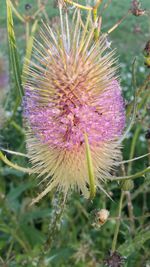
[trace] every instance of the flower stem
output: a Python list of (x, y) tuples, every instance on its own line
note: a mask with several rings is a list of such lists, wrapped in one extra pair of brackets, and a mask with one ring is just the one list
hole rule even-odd
[(123, 181), (127, 180), (134, 179), (141, 177), (145, 178), (145, 174), (148, 172), (150, 172), (150, 166), (149, 166), (143, 170), (132, 175), (127, 176), (115, 177), (109, 177), (108, 179), (112, 181)]
[[(137, 140), (141, 129), (141, 126), (138, 126), (135, 131), (134, 135), (132, 139), (130, 152), (129, 159), (132, 159), (134, 156), (135, 149)], [(132, 162), (133, 161), (129, 162), (127, 173), (129, 176), (131, 174), (132, 166)]]
[(120, 19), (119, 20), (115, 25), (108, 30), (107, 34), (109, 34), (115, 30), (127, 17), (131, 12), (130, 11), (130, 10)]
[(25, 24), (26, 26), (26, 48), (28, 46), (28, 42), (30, 34), (30, 27), (28, 19)]
[(1, 160), (10, 167), (12, 167), (12, 168), (22, 172), (28, 173), (32, 173), (32, 169), (28, 168), (25, 168), (13, 163), (7, 159), (7, 158), (0, 150), (0, 160)]
[(99, 32), (98, 25), (97, 26), (98, 20), (97, 22), (98, 18), (98, 15), (97, 14), (98, 8), (102, 1), (103, 0), (97, 0), (97, 1), (94, 7), (93, 8), (93, 20), (95, 24), (94, 36), (94, 40), (97, 41), (99, 36)]
[(135, 230), (135, 222), (134, 218), (133, 207), (131, 198), (131, 194), (130, 191), (126, 191), (125, 194), (127, 200), (128, 212), (130, 221), (131, 229), (130, 230), (131, 234), (134, 234)]
[[(45, 265), (45, 256), (51, 251), (54, 239), (55, 239), (58, 229), (59, 231), (59, 226), (61, 219), (65, 206), (66, 200), (66, 195), (64, 200), (61, 199), (63, 198), (59, 195), (57, 200), (55, 199), (54, 199), (53, 203), (55, 207), (53, 207), (54, 209), (54, 213), (52, 215), (49, 226), (49, 230), (48, 237), (43, 246), (43, 248), (41, 254), (39, 258), (38, 265), (40, 267), (44, 267)], [(58, 203), (54, 203), (57, 201), (58, 201)]]
[(12, 3), (11, 1), (10, 3), (12, 10), (18, 19), (23, 23), (25, 23), (25, 21), (24, 17), (21, 16), (21, 15), (17, 10)]
[(93, 8), (89, 6), (90, 7), (82, 5), (70, 0), (65, 0), (66, 3), (72, 4), (72, 5), (81, 9), (88, 10), (92, 10)]
[(119, 203), (118, 214), (118, 218), (115, 229), (114, 236), (112, 244), (112, 252), (115, 252), (116, 248), (117, 242), (119, 231), (120, 225), (120, 221), (122, 209), (123, 200), (124, 196), (124, 191), (121, 191), (121, 194)]

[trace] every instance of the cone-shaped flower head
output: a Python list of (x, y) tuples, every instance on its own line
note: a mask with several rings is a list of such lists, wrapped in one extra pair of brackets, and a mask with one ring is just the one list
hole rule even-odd
[(61, 29), (54, 32), (48, 25), (44, 25), (40, 35), (40, 41), (36, 41), (33, 54), (35, 58), (31, 64), (25, 90), (24, 113), (25, 120), (27, 127), (27, 145), (29, 157), (33, 165), (33, 170), (46, 180), (48, 181), (46, 188), (35, 200), (36, 202), (54, 187), (57, 187), (65, 193), (71, 188), (77, 187), (86, 196), (88, 196), (89, 179), (86, 154), (85, 135), (86, 134), (90, 147), (96, 186), (102, 188), (101, 181), (106, 178), (120, 156), (119, 138), (122, 133), (125, 123), (124, 106), (119, 83), (115, 74), (116, 69), (114, 55), (114, 51), (107, 53), (106, 41), (103, 36), (97, 42), (93, 42), (94, 27), (91, 27), (91, 20), (89, 16), (84, 27), (81, 22), (79, 13), (77, 13), (69, 25), (67, 15), (63, 20), (61, 16)]

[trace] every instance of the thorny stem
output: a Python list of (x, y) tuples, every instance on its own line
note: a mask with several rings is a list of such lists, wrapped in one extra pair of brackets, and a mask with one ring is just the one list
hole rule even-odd
[(120, 225), (120, 221), (122, 209), (123, 200), (124, 196), (124, 191), (121, 191), (121, 194), (119, 203), (118, 214), (118, 218), (115, 229), (114, 236), (112, 244), (112, 248), (111, 251), (114, 252), (115, 252), (116, 248), (117, 242), (119, 231)]
[[(139, 135), (141, 128), (141, 126), (138, 126), (135, 131), (133, 139), (132, 139), (130, 152), (129, 159), (132, 159), (134, 156), (135, 148), (137, 139)], [(132, 163), (134, 162), (130, 161), (132, 162), (129, 162), (127, 173), (129, 175), (130, 175), (132, 167)]]
[[(137, 189), (136, 190), (136, 191), (132, 193), (131, 198), (132, 202), (139, 194), (143, 194), (143, 191), (148, 192), (149, 191), (150, 179), (148, 180), (146, 180), (145, 183), (144, 183)], [(126, 200), (123, 204), (123, 209), (125, 207), (127, 203), (126, 204)]]
[[(128, 212), (130, 222), (131, 226), (131, 233), (134, 233), (135, 227), (134, 219), (133, 208), (131, 197), (131, 195), (130, 191), (125, 191), (125, 195), (127, 200)], [(121, 167), (122, 167), (122, 171), (123, 175), (126, 175), (126, 172), (124, 164), (122, 164)]]
[(49, 225), (49, 230), (48, 237), (43, 247), (43, 250), (39, 258), (38, 265), (39, 267), (43, 267), (45, 264), (44, 265), (44, 260), (45, 256), (49, 253), (52, 247), (53, 242), (55, 238), (56, 234), (58, 230), (58, 225), (60, 222), (65, 206), (66, 200), (66, 195), (63, 201), (62, 200), (62, 199), (59, 195), (59, 203), (57, 204), (61, 204), (59, 206), (55, 207), (55, 213), (54, 213)]
[(135, 230), (135, 225), (134, 218), (133, 207), (131, 198), (131, 194), (130, 191), (125, 191), (125, 195), (127, 199), (127, 203), (128, 209), (129, 217), (131, 224), (131, 233), (133, 234)]

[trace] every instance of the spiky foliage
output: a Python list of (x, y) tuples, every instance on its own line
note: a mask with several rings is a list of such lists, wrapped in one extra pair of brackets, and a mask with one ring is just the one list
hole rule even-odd
[(71, 23), (69, 25), (67, 15), (63, 19), (60, 11), (61, 28), (54, 32), (48, 25), (43, 25), (40, 34), (40, 41), (35, 41), (34, 51), (33, 55), (35, 59), (31, 64), (27, 83), (25, 87), (24, 115), (27, 128), (27, 145), (29, 157), (33, 165), (33, 170), (41, 176), (45, 178), (41, 181), (49, 180), (46, 189), (33, 201), (37, 201), (49, 192), (52, 188), (57, 187), (65, 193), (71, 188), (78, 188), (87, 198), (89, 194), (88, 189), (89, 181), (86, 158), (84, 134), (88, 136), (92, 157), (96, 186), (102, 189), (101, 182), (106, 178), (120, 156), (120, 149), (118, 138), (121, 134), (124, 126), (125, 121), (123, 100), (121, 94), (120, 87), (115, 74), (116, 69), (114, 55), (114, 51), (107, 53), (106, 39), (102, 37), (97, 42), (93, 42), (94, 27), (91, 23), (91, 15), (88, 16), (85, 26), (81, 22), (79, 12), (75, 12)]

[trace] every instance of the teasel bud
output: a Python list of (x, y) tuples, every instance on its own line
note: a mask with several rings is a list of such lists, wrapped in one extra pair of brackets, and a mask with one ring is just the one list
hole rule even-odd
[(120, 255), (120, 252), (119, 254), (116, 250), (115, 252), (109, 252), (109, 255), (108, 256), (104, 261), (105, 266), (112, 267), (122, 267), (124, 263), (126, 258)]
[(131, 180), (125, 180), (127, 181), (123, 181), (119, 184), (121, 185), (121, 189), (124, 191), (131, 191), (134, 187), (134, 182)]

